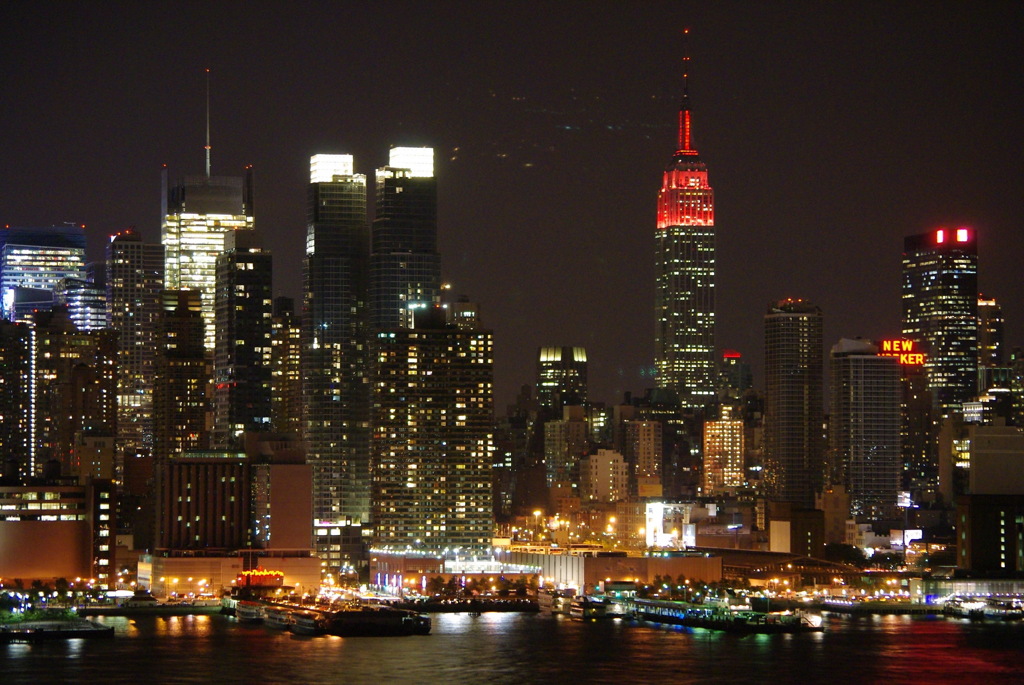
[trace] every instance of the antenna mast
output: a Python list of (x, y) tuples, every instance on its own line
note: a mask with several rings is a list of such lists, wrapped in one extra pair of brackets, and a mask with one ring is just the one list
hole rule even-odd
[(689, 28), (684, 28), (683, 33), (683, 95), (679, 114), (678, 151), (691, 151), (691, 133), (690, 110), (688, 92), (688, 79), (689, 63), (690, 59), (688, 41)]
[(211, 156), (210, 133), (210, 93), (209, 78), (210, 70), (208, 67), (206, 70), (206, 143), (205, 147), (206, 155), (206, 176), (209, 180), (211, 173)]

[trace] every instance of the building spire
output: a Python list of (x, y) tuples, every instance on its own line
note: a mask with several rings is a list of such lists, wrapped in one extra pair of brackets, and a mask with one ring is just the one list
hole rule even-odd
[(687, 38), (689, 33), (689, 28), (684, 28), (683, 33), (683, 93), (679, 113), (677, 154), (696, 155), (697, 151), (692, 148), (691, 141), (691, 116), (688, 91), (688, 77), (690, 57)]
[(210, 92), (209, 79), (210, 69), (206, 67), (206, 143), (205, 147), (206, 155), (206, 176), (209, 180), (211, 173), (211, 156), (210, 133)]

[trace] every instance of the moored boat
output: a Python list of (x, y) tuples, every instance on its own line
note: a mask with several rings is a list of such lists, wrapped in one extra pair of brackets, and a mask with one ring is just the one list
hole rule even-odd
[(419, 635), (428, 635), (431, 629), (431, 618), (416, 612), (388, 607), (377, 607), (362, 606), (332, 613), (326, 619), (327, 633), (344, 637), (377, 637)]
[(265, 617), (264, 622), (267, 626), (284, 630), (288, 628), (293, 623), (292, 610), (282, 607), (266, 607), (265, 612)]
[(291, 613), (291, 622), (286, 628), (294, 634), (307, 636), (316, 635), (322, 635), (326, 633), (326, 626), (323, 617), (318, 613), (313, 611), (304, 610)]
[(263, 621), (265, 617), (265, 613), (263, 605), (257, 602), (242, 600), (237, 603), (235, 610), (235, 616), (238, 621), (242, 623), (258, 623)]

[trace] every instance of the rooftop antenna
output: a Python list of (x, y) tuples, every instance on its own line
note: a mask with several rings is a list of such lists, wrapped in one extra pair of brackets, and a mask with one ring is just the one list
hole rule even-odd
[(688, 75), (690, 58), (688, 40), (689, 28), (683, 28), (683, 94), (679, 112), (678, 151), (688, 154), (696, 154), (691, 145), (691, 126), (688, 90)]
[(211, 173), (211, 156), (210, 133), (210, 92), (209, 79), (210, 69), (206, 67), (206, 143), (205, 147), (206, 155), (206, 176), (209, 180)]

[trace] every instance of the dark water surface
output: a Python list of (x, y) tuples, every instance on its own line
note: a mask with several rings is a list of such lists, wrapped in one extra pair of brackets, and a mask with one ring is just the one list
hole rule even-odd
[(498, 685), (536, 683), (820, 683), (1024, 683), (1024, 623), (989, 623), (902, 616), (858, 618), (826, 615), (826, 633), (801, 635), (745, 636), (620, 621), (582, 622), (552, 615), (493, 613), (471, 618), (468, 614), (434, 614), (432, 635), (397, 638), (298, 637), (262, 626), (241, 625), (225, 616), (109, 618), (96, 619), (118, 630), (114, 640), (83, 640), (31, 645), (0, 645), (0, 683), (297, 683), (434, 683)]

